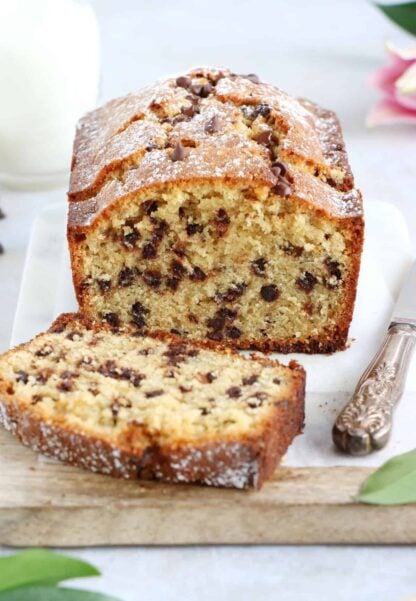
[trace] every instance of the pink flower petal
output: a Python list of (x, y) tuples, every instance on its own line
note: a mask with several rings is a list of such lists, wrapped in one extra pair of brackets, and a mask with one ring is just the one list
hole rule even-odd
[(416, 111), (416, 61), (413, 64), (409, 66), (395, 83), (396, 93), (396, 99), (398, 103), (405, 107)]
[(396, 97), (395, 82), (412, 64), (416, 63), (416, 49), (414, 50), (402, 51), (396, 48), (391, 42), (386, 42), (386, 49), (390, 59), (389, 64), (377, 70), (369, 79), (369, 84), (383, 91), (388, 97), (393, 99)]
[(416, 46), (410, 48), (406, 50), (402, 50), (394, 45), (389, 39), (385, 45), (387, 53), (392, 57), (400, 59), (405, 62), (412, 62), (416, 61)]
[(397, 102), (386, 98), (379, 101), (370, 111), (367, 116), (366, 123), (369, 127), (383, 124), (406, 123), (416, 124), (416, 112), (399, 105)]

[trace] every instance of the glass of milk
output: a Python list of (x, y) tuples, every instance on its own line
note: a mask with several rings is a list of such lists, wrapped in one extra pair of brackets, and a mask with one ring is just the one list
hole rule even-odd
[(73, 0), (0, 0), (0, 183), (9, 187), (25, 189), (39, 189), (65, 185), (68, 179), (76, 121), (81, 115), (94, 107), (97, 101), (99, 82), (99, 38), (97, 21), (92, 8), (85, 2)]

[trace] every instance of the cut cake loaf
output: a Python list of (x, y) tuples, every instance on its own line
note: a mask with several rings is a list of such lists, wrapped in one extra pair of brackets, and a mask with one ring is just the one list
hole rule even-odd
[(69, 197), (68, 233), (75, 288), (82, 313), (113, 325), (133, 324), (141, 331), (169, 331), (193, 339), (208, 339), (234, 347), (287, 352), (329, 352), (344, 348), (353, 311), (363, 238), (363, 218), (360, 192), (355, 189), (339, 125), (333, 113), (305, 100), (296, 99), (251, 75), (241, 77), (226, 70), (196, 69), (184, 76), (170, 79), (110, 102), (81, 119), (75, 141)]
[(291, 442), (303, 427), (305, 373), (294, 361), (287, 368), (267, 359), (245, 359), (229, 349), (213, 351), (202, 344), (187, 343), (174, 336), (142, 337), (104, 326), (93, 326), (79, 315), (64, 315), (57, 320), (50, 331), (0, 357), (0, 421), (27, 446), (40, 453), (97, 472), (125, 478), (159, 479), (170, 482), (191, 482), (234, 488), (258, 487), (270, 476)]

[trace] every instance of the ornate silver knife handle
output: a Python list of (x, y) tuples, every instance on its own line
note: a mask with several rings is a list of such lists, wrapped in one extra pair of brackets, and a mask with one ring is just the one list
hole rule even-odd
[(389, 329), (381, 347), (360, 379), (351, 399), (338, 416), (335, 422), (332, 433), (333, 440), (338, 448), (352, 455), (365, 455), (374, 450), (383, 448), (388, 442), (392, 427), (393, 409), (403, 394), (409, 365), (416, 342), (416, 328), (406, 323), (395, 323)]

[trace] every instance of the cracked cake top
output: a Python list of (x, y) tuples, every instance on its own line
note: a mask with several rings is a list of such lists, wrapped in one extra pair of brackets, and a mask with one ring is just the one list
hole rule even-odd
[(361, 195), (354, 187), (338, 120), (333, 113), (305, 100), (294, 98), (273, 86), (262, 82), (254, 75), (236, 75), (225, 69), (197, 68), (183, 76), (170, 78), (132, 94), (113, 100), (86, 115), (79, 123), (76, 134), (69, 193), (70, 205), (69, 226), (89, 225), (102, 210), (120, 198), (168, 184), (190, 184), (202, 182), (227, 182), (263, 188), (278, 196), (292, 196), (312, 204), (336, 217), (353, 217), (362, 215)]

